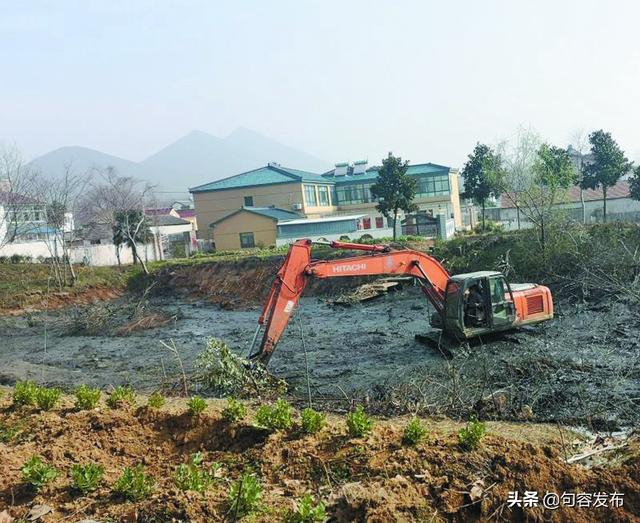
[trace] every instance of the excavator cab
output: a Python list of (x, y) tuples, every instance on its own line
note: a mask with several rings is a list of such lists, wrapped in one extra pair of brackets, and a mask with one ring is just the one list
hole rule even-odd
[[(458, 337), (465, 339), (488, 333), (512, 328), (516, 319), (516, 311), (513, 295), (509, 285), (502, 273), (491, 271), (480, 271), (453, 276), (447, 283), (445, 291), (444, 310), (444, 330)], [(440, 319), (433, 318), (432, 324), (436, 323), (441, 324), (435, 326), (442, 328)]]

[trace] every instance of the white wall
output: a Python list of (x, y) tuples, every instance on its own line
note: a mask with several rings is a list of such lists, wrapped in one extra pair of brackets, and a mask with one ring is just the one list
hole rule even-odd
[[(341, 236), (348, 236), (350, 241), (358, 239), (365, 235), (369, 235), (373, 238), (387, 238), (393, 236), (393, 228), (383, 228), (381, 229), (363, 229), (346, 233), (332, 234), (325, 234), (313, 236), (305, 236), (304, 238), (314, 241), (318, 241), (322, 238), (328, 241), (339, 241)], [(276, 246), (280, 246), (294, 243), (298, 239), (303, 239), (301, 238), (276, 238)]]

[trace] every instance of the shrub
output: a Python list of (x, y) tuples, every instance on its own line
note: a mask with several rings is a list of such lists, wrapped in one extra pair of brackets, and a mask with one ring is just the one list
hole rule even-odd
[(149, 495), (154, 485), (154, 479), (144, 473), (144, 467), (141, 465), (136, 465), (134, 468), (126, 467), (120, 477), (115, 484), (113, 488), (114, 493), (118, 494), (131, 501), (140, 501)]
[(9, 443), (15, 440), (22, 429), (18, 424), (12, 426), (2, 422), (0, 422), (0, 442), (5, 443)]
[(361, 437), (372, 432), (373, 420), (366, 414), (362, 405), (358, 405), (356, 410), (348, 414), (346, 418), (348, 432), (351, 437)]
[(232, 484), (229, 493), (229, 499), (230, 509), (229, 513), (235, 516), (242, 517), (249, 514), (258, 508), (262, 494), (262, 487), (257, 479), (253, 474), (245, 472), (237, 481)]
[(108, 406), (114, 409), (119, 408), (126, 405), (135, 406), (136, 403), (134, 390), (130, 387), (126, 386), (117, 386), (111, 393), (107, 399), (106, 402)]
[(282, 430), (288, 430), (292, 424), (292, 406), (285, 400), (280, 398), (272, 405), (264, 405), (259, 408), (256, 414), (256, 420), (257, 424), (268, 429), (273, 431)]
[(234, 398), (230, 397), (227, 402), (227, 406), (222, 410), (222, 415), (224, 419), (230, 422), (236, 422), (243, 419), (246, 415), (246, 410), (245, 406)]
[(289, 523), (322, 523), (326, 521), (327, 517), (324, 504), (321, 501), (314, 505), (313, 497), (309, 494), (305, 494), (298, 503), (296, 511), (288, 519)]
[(98, 464), (92, 463), (85, 464), (77, 464), (73, 465), (71, 470), (72, 484), (72, 488), (84, 494), (94, 491), (98, 488), (102, 480), (104, 473), (104, 467)]
[(33, 406), (36, 404), (36, 400), (38, 388), (33, 381), (18, 381), (15, 385), (13, 396), (13, 403), (17, 406)]
[(206, 401), (202, 397), (198, 396), (193, 396), (187, 401), (188, 413), (192, 416), (196, 416), (200, 414), (205, 410), (207, 406)]
[(50, 410), (55, 407), (59, 400), (61, 395), (61, 390), (56, 388), (38, 387), (36, 393), (36, 402), (39, 409), (46, 411)]
[(58, 476), (58, 472), (54, 467), (43, 462), (39, 456), (33, 456), (24, 463), (21, 469), (22, 477), (23, 481), (32, 486), (36, 491), (46, 484), (54, 480)]
[(302, 431), (307, 434), (313, 434), (318, 432), (325, 426), (326, 422), (326, 417), (322, 412), (318, 412), (311, 408), (305, 408), (302, 412), (301, 416), (302, 422)]
[(75, 407), (79, 410), (91, 410), (97, 407), (101, 394), (100, 388), (92, 388), (82, 383), (75, 391), (76, 400), (75, 401)]
[(215, 478), (215, 471), (221, 466), (215, 462), (209, 470), (205, 470), (202, 466), (203, 459), (202, 454), (198, 452), (191, 455), (188, 463), (179, 465), (176, 469), (174, 476), (176, 485), (180, 490), (187, 491), (194, 491), (202, 493), (211, 485)]
[(164, 396), (158, 392), (154, 392), (149, 396), (147, 404), (151, 408), (158, 409), (165, 405), (166, 401)]
[(473, 450), (477, 448), (486, 431), (486, 424), (475, 419), (471, 419), (466, 426), (459, 431), (458, 436), (459, 442), (461, 447), (467, 450)]
[(404, 429), (403, 438), (403, 442), (410, 445), (416, 445), (424, 439), (428, 432), (426, 428), (418, 417), (413, 417), (408, 423)]

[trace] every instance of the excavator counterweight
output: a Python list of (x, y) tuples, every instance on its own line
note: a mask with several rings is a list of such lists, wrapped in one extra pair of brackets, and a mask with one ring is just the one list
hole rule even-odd
[[(541, 322), (553, 318), (553, 304), (551, 294), (547, 287), (533, 284), (509, 284), (500, 272), (484, 271), (451, 276), (438, 260), (424, 253), (409, 249), (394, 249), (386, 245), (368, 245), (338, 242), (329, 242), (329, 246), (336, 249), (366, 251), (364, 255), (337, 259), (311, 261), (311, 240), (303, 239), (292, 244), (286, 257), (275, 278), (258, 322), (258, 328), (251, 347), (250, 360), (267, 364), (291, 317), (305, 288), (309, 278), (326, 278), (381, 275), (402, 275), (414, 277), (436, 311), (431, 319), (431, 325), (456, 339), (466, 339), (489, 333), (513, 329), (523, 325)], [(262, 329), (264, 329), (257, 351), (252, 352)]]

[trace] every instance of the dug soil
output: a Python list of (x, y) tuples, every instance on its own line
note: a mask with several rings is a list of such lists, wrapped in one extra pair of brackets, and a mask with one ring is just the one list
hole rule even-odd
[[(13, 409), (7, 394), (0, 402), (0, 423), (20, 429), (8, 443), (0, 443), (0, 516), (5, 509), (10, 517), (24, 522), (31, 510), (50, 511), (38, 520), (43, 522), (92, 520), (137, 522), (194, 521), (233, 521), (235, 516), (229, 509), (229, 486), (244, 472), (253, 471), (262, 486), (261, 506), (245, 520), (263, 522), (286, 521), (306, 492), (325, 505), (328, 516), (335, 521), (430, 521), (511, 520), (584, 522), (591, 521), (637, 521), (640, 510), (640, 446), (632, 438), (625, 449), (611, 456), (608, 464), (590, 469), (564, 461), (568, 453), (576, 452), (578, 441), (570, 432), (559, 433), (554, 426), (487, 423), (487, 433), (477, 450), (465, 451), (460, 447), (457, 435), (460, 425), (444, 419), (426, 419), (429, 436), (415, 447), (401, 443), (406, 418), (376, 419), (372, 434), (362, 438), (347, 437), (344, 417), (329, 416), (328, 425), (316, 435), (302, 435), (296, 423), (288, 433), (271, 433), (253, 425), (253, 407), (244, 422), (230, 423), (221, 419), (220, 402), (211, 401), (205, 413), (195, 418), (186, 414), (183, 400), (172, 400), (159, 411), (146, 408), (112, 410), (104, 406), (92, 411), (75, 412), (68, 397), (57, 411), (43, 413)], [(508, 507), (509, 491), (538, 491), (540, 501), (546, 493), (623, 493), (622, 507), (579, 508), (562, 506), (548, 510), (541, 506)], [(173, 479), (175, 468), (196, 451), (202, 452), (205, 465), (221, 464), (212, 487), (202, 494), (178, 490)], [(114, 495), (111, 488), (125, 467), (142, 464), (155, 483), (149, 497), (133, 504)], [(105, 469), (103, 484), (94, 492), (83, 496), (71, 490), (70, 469), (75, 463), (99, 462)], [(20, 467), (34, 454), (58, 470), (58, 478), (36, 493), (22, 481)]]

